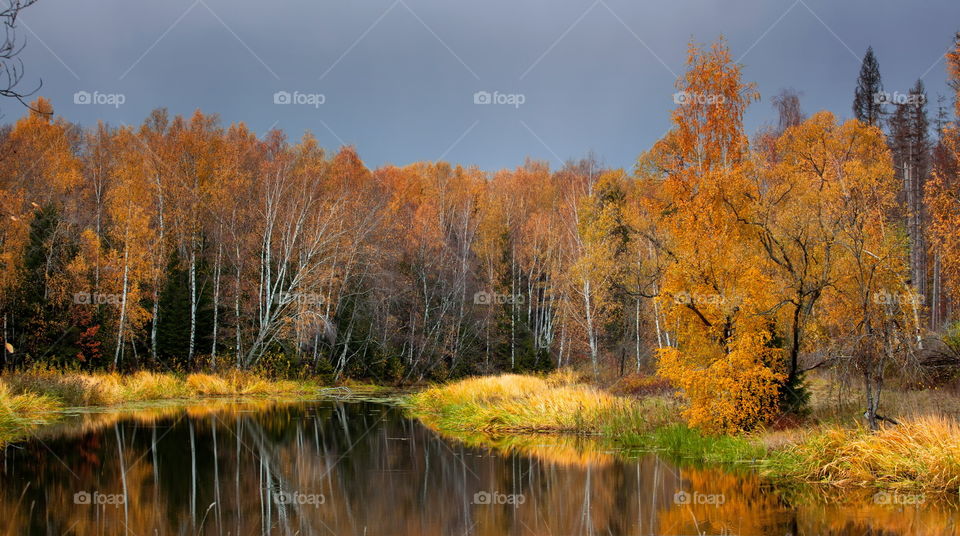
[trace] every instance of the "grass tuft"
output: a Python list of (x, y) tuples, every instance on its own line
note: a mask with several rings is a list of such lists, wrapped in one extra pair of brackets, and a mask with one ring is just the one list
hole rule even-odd
[(34, 393), (15, 394), (4, 384), (0, 382), (0, 445), (19, 439), (33, 427), (51, 422), (56, 419), (52, 414), (61, 408), (60, 403), (48, 396)]
[(956, 492), (960, 489), (960, 425), (955, 420), (941, 416), (929, 416), (910, 419), (896, 426), (890, 426), (874, 433), (862, 427), (854, 428), (831, 427), (809, 434), (798, 443), (779, 452), (768, 463), (765, 471), (768, 475), (780, 478), (791, 478), (834, 485), (868, 486)]
[(449, 384), (430, 388), (411, 396), (408, 401), (420, 417), (442, 429), (496, 433), (521, 432), (560, 432), (599, 433), (605, 424), (616, 418), (629, 418), (634, 409), (631, 401), (608, 394), (591, 386), (576, 383), (576, 375), (566, 372), (559, 372), (546, 377), (527, 376), (510, 374), (472, 378)]
[(307, 393), (312, 388), (305, 384), (287, 380), (269, 380), (246, 371), (232, 370), (221, 374), (215, 375), (199, 373), (189, 375), (186, 380), (187, 386), (195, 393), (202, 396), (253, 396), (283, 394), (297, 395)]

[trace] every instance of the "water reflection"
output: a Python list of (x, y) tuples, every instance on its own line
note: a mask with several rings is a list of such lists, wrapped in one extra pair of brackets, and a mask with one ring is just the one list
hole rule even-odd
[(262, 403), (145, 410), (130, 414), (90, 414), (56, 428), (45, 429), (37, 438), (5, 449), (0, 500), (3, 534), (184, 534), (483, 535), (822, 534), (957, 534), (958, 510), (948, 502), (925, 501), (922, 505), (875, 504), (867, 492), (828, 497), (818, 494), (773, 492), (751, 474), (735, 475), (717, 470), (680, 469), (653, 455), (630, 460), (600, 451), (587, 440), (575, 438), (497, 438), (498, 450), (480, 447), (481, 437), (463, 443), (444, 440), (390, 406), (371, 403), (268, 404)]

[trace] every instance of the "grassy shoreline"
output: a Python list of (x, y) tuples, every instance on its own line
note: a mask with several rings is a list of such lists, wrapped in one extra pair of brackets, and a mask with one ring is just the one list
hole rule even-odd
[(311, 381), (275, 380), (242, 371), (231, 371), (220, 374), (197, 373), (184, 375), (143, 371), (128, 375), (113, 373), (43, 372), (6, 373), (0, 376), (0, 446), (22, 439), (36, 428), (59, 422), (68, 410), (78, 408), (118, 408), (144, 402), (163, 401), (195, 401), (214, 398), (272, 398), (295, 399), (319, 395), (324, 386)]
[(872, 433), (860, 427), (832, 425), (813, 425), (787, 433), (758, 431), (749, 434), (709, 436), (687, 426), (679, 419), (679, 409), (665, 397), (624, 398), (578, 382), (571, 373), (557, 373), (544, 377), (509, 375), (474, 378), (429, 388), (406, 398), (410, 413), (435, 430), (451, 436), (469, 436), (475, 444), (483, 433), (495, 444), (505, 436), (543, 433), (594, 436), (606, 447), (664, 453), (682, 463), (702, 464), (751, 465), (767, 478), (785, 483), (811, 483), (829, 486), (920, 490), (925, 492), (957, 494), (960, 487), (960, 423), (950, 418), (928, 416), (904, 420), (901, 424)]
[[(681, 463), (750, 466), (768, 478), (786, 483), (812, 483), (838, 487), (906, 489), (956, 494), (960, 485), (960, 424), (953, 418), (938, 416), (914, 417), (873, 434), (861, 427), (816, 424), (783, 432), (760, 431), (741, 435), (708, 436), (685, 425), (679, 417), (680, 406), (668, 396), (621, 397), (582, 382), (571, 372), (559, 372), (546, 376), (509, 375), (478, 377), (424, 389), (401, 399), (411, 415), (437, 431), (472, 444), (521, 449), (540, 443), (527, 439), (549, 434), (571, 440), (570, 459), (590, 459), (597, 451), (613, 449), (659, 452)], [(227, 398), (292, 400), (341, 395), (340, 390), (311, 381), (273, 380), (238, 370), (219, 374), (165, 374), (142, 372), (129, 375), (110, 373), (68, 373), (51, 371), (0, 374), (0, 446), (22, 439), (38, 427), (60, 422), (72, 408), (122, 408), (158, 401), (198, 401)]]

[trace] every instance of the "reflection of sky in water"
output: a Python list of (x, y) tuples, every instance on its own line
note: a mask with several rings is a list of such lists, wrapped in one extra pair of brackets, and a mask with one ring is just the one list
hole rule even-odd
[(750, 534), (862, 534), (879, 528), (893, 534), (957, 534), (958, 510), (929, 499), (922, 507), (872, 504), (870, 492), (836, 493), (828, 498), (811, 489), (773, 493), (754, 476), (678, 467), (652, 455), (626, 459), (588, 437), (464, 438), (446, 441), (397, 410), (369, 403), (273, 405), (236, 406), (224, 403), (203, 407), (152, 409), (130, 414), (85, 414), (68, 423), (41, 431), (38, 438), (6, 449), (0, 503), (5, 534), (282, 534), (389, 535)]

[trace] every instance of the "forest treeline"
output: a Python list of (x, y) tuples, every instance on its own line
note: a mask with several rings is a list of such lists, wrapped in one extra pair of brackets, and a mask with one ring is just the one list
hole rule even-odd
[[(690, 421), (727, 429), (748, 429), (781, 410), (803, 405), (802, 373), (815, 367), (848, 367), (865, 385), (871, 421), (889, 370), (923, 369), (927, 334), (947, 329), (960, 287), (960, 201), (957, 172), (960, 104), (939, 107), (932, 119), (922, 83), (902, 93), (884, 91), (874, 53), (868, 50), (854, 95), (853, 118), (844, 122), (825, 110), (806, 117), (796, 92), (784, 91), (772, 99), (780, 120), (748, 138), (742, 115), (760, 97), (722, 43), (690, 47), (687, 73), (676, 83), (685, 96), (671, 113), (673, 128), (628, 170), (607, 169), (592, 156), (552, 170), (542, 161), (492, 173), (439, 161), (368, 169), (351, 146), (328, 154), (309, 133), (294, 143), (275, 130), (260, 138), (242, 123), (222, 126), (216, 116), (197, 111), (188, 119), (156, 109), (141, 125), (81, 127), (56, 116), (45, 98), (0, 135), (0, 307), (4, 344), (2, 366), (67, 365), (91, 369), (269, 367), (277, 371), (411, 381), (506, 370), (535, 371), (570, 365), (623, 371), (654, 369), (688, 394)], [(946, 61), (953, 90), (960, 91), (960, 35)]]

